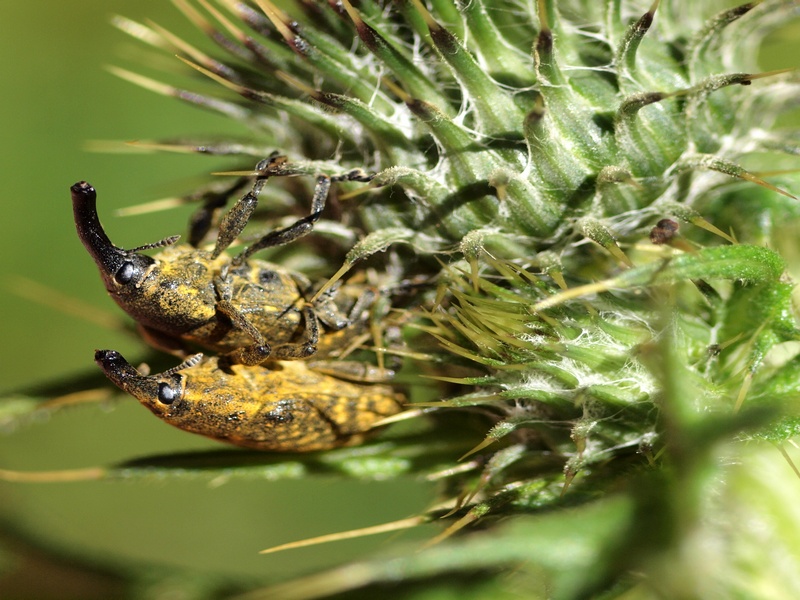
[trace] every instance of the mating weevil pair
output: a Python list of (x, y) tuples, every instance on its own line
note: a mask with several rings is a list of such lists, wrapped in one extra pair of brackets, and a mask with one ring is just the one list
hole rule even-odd
[[(85, 181), (71, 186), (75, 222), (79, 237), (97, 264), (108, 291), (117, 304), (136, 321), (140, 332), (153, 346), (186, 356), (188, 343), (221, 353), (200, 363), (196, 359), (158, 376), (140, 375), (119, 354), (101, 350), (95, 359), (111, 380), (170, 423), (184, 429), (240, 445), (275, 450), (302, 451), (355, 443), (373, 422), (400, 410), (399, 397), (386, 387), (349, 383), (311, 370), (305, 362), (281, 363), (301, 359), (334, 357), (368, 328), (368, 312), (376, 294), (363, 286), (348, 284), (312, 300), (315, 289), (304, 275), (249, 256), (260, 250), (290, 243), (309, 233), (322, 212), (332, 181), (369, 181), (373, 178), (358, 170), (339, 176), (318, 175), (309, 215), (282, 229), (273, 230), (232, 258), (224, 253), (244, 229), (256, 207), (260, 193), (269, 177), (294, 174), (282, 157), (274, 155), (256, 165), (256, 184), (221, 219), (215, 245), (209, 252), (187, 244), (176, 245), (178, 235), (127, 251), (112, 244), (99, 222), (94, 188)], [(152, 258), (141, 251), (164, 248)], [(335, 415), (349, 415), (350, 427)], [(297, 427), (310, 431), (308, 436), (298, 435)], [(341, 389), (338, 395), (324, 390)], [(198, 410), (186, 410), (190, 404)]]

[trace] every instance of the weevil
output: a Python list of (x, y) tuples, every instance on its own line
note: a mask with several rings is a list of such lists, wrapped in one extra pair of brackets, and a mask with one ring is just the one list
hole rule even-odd
[[(250, 258), (256, 251), (289, 243), (309, 234), (324, 208), (331, 183), (337, 181), (369, 181), (373, 178), (357, 169), (341, 176), (318, 175), (309, 214), (288, 227), (270, 232), (232, 258), (224, 253), (244, 229), (257, 205), (260, 193), (268, 177), (294, 174), (282, 156), (273, 155), (256, 165), (257, 176), (253, 187), (221, 219), (215, 245), (209, 252), (187, 244), (176, 244), (180, 236), (173, 236), (152, 244), (126, 250), (113, 245), (101, 225), (97, 211), (95, 189), (84, 180), (71, 187), (74, 218), (79, 237), (97, 265), (108, 292), (118, 305), (135, 320), (143, 337), (156, 347), (184, 356), (188, 353), (186, 342), (222, 353), (227, 362), (255, 365), (265, 361), (305, 359), (317, 353), (324, 357), (349, 344), (354, 323), (365, 323), (366, 310), (375, 294), (363, 286), (344, 284), (336, 292), (323, 294), (313, 302), (308, 301), (316, 290), (304, 275), (265, 261)], [(141, 252), (150, 249), (160, 249), (159, 253), (151, 257)]]
[(217, 357), (193, 356), (174, 368), (157, 375), (142, 375), (115, 350), (97, 350), (94, 359), (114, 384), (137, 399), (165, 422), (184, 430), (236, 445), (260, 450), (294, 452), (322, 450), (362, 443), (379, 420), (401, 411), (403, 398), (387, 386), (350, 383), (314, 371), (303, 361), (277, 361), (267, 366), (233, 365), (222, 369)]

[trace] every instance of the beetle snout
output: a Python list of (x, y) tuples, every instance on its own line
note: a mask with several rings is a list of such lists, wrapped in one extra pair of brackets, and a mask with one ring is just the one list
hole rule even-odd
[(105, 277), (119, 269), (124, 259), (124, 253), (121, 249), (114, 246), (106, 234), (99, 219), (96, 206), (97, 195), (93, 186), (85, 181), (80, 181), (71, 186), (71, 192), (75, 225), (79, 236), (83, 244), (101, 270), (101, 274)]
[(73, 195), (79, 194), (86, 195), (94, 195), (96, 198), (96, 192), (92, 185), (85, 181), (79, 181), (70, 188)]
[(108, 378), (112, 380), (115, 384), (124, 389), (129, 383), (131, 379), (140, 378), (144, 377), (129, 363), (119, 352), (111, 350), (95, 350), (95, 361), (105, 373)]

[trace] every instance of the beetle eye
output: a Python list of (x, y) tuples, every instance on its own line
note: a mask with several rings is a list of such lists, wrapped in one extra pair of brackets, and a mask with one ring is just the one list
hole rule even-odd
[(118, 269), (114, 277), (116, 282), (122, 285), (130, 283), (133, 279), (136, 274), (136, 268), (133, 262), (127, 261)]
[(178, 397), (178, 392), (172, 387), (167, 383), (161, 382), (158, 387), (157, 400), (163, 404), (168, 405), (172, 404)]

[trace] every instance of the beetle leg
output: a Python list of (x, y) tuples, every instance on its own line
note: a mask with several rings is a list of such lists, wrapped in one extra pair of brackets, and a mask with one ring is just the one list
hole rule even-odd
[(284, 245), (303, 237), (312, 231), (314, 224), (318, 221), (325, 206), (330, 187), (332, 182), (349, 181), (370, 182), (375, 175), (369, 175), (359, 168), (342, 175), (330, 176), (323, 174), (317, 177), (316, 183), (311, 203), (311, 210), (309, 215), (298, 220), (288, 227), (270, 232), (239, 253), (233, 260), (233, 265), (241, 265), (254, 253), (266, 248)]
[(219, 300), (216, 306), (217, 312), (229, 320), (235, 328), (242, 330), (254, 340), (253, 344), (241, 347), (223, 355), (224, 360), (232, 364), (241, 364), (252, 366), (260, 364), (272, 354), (272, 349), (261, 333), (228, 299)]
[(349, 321), (352, 323), (362, 318), (370, 307), (375, 303), (377, 296), (376, 291), (371, 288), (366, 288), (358, 297), (350, 310), (348, 317)]
[[(332, 331), (339, 331), (360, 320), (376, 300), (376, 290), (368, 288), (364, 290), (349, 307), (338, 305), (335, 300), (341, 282), (337, 282), (334, 286), (327, 290), (318, 298), (313, 303), (314, 310), (320, 322)], [(314, 289), (307, 277), (299, 273), (293, 273), (292, 276), (305, 299), (313, 296)], [(343, 313), (347, 309), (347, 314)]]
[(315, 312), (319, 320), (328, 328), (333, 331), (340, 331), (353, 323), (350, 318), (342, 312), (333, 300), (332, 296), (323, 295), (313, 303)]
[[(322, 294), (312, 305), (315, 313), (320, 322), (333, 331), (338, 331), (348, 326), (351, 322), (348, 316), (344, 315), (342, 310), (334, 301), (338, 287), (338, 285)], [(306, 300), (313, 295), (313, 287), (309, 279), (300, 273), (293, 273), (292, 277)]]
[(308, 305), (302, 309), (305, 328), (302, 341), (283, 344), (272, 348), (262, 333), (250, 321), (242, 312), (238, 310), (232, 301), (231, 279), (228, 273), (228, 265), (225, 265), (215, 280), (215, 284), (219, 298), (216, 305), (217, 312), (231, 322), (234, 327), (244, 332), (253, 339), (254, 343), (231, 351), (223, 356), (223, 360), (229, 364), (244, 364), (250, 366), (258, 365), (268, 358), (283, 360), (304, 359), (316, 353), (319, 339), (319, 322), (312, 306)]
[(316, 314), (313, 308), (309, 304), (303, 308), (304, 323), (305, 325), (304, 339), (300, 342), (283, 344), (273, 349), (273, 357), (277, 359), (287, 360), (304, 359), (316, 353), (319, 339), (319, 322)]
[(231, 278), (228, 271), (229, 266), (225, 265), (215, 279), (214, 284), (219, 298), (215, 306), (217, 313), (230, 321), (233, 327), (244, 332), (253, 340), (252, 344), (238, 348), (222, 356), (224, 362), (231, 364), (243, 364), (251, 366), (259, 364), (268, 358), (271, 353), (271, 347), (263, 335), (232, 302)]
[(319, 218), (324, 207), (332, 179), (326, 175), (320, 175), (317, 179), (314, 195), (312, 201), (311, 214), (298, 220), (290, 226), (282, 229), (275, 230), (267, 234), (239, 253), (232, 261), (234, 265), (241, 265), (254, 253), (263, 249), (287, 244), (308, 234), (313, 229), (313, 225)]
[(216, 258), (235, 241), (249, 221), (258, 204), (258, 199), (255, 191), (251, 190), (236, 202), (236, 204), (224, 215), (221, 221), (215, 245), (211, 255), (212, 260)]
[(375, 174), (368, 174), (361, 169), (354, 169), (342, 175), (332, 176), (331, 179), (334, 182), (347, 181), (370, 182), (375, 178)]
[(378, 366), (365, 362), (342, 360), (322, 360), (308, 362), (309, 369), (341, 379), (349, 381), (365, 383), (378, 383), (391, 381), (395, 375), (395, 371), (391, 369), (378, 367)]
[(189, 244), (196, 248), (200, 245), (214, 223), (217, 210), (225, 206), (232, 195), (237, 194), (249, 183), (249, 177), (239, 177), (234, 182), (221, 188), (217, 186), (204, 190), (201, 194), (190, 196), (186, 199), (194, 201), (198, 200), (202, 201), (202, 205), (191, 215), (189, 224), (188, 237)]
[(251, 190), (241, 198), (237, 202), (223, 217), (220, 222), (219, 231), (212, 255), (212, 259), (217, 257), (237, 239), (249, 221), (258, 204), (258, 197), (270, 176), (288, 175), (292, 172), (283, 168), (287, 158), (274, 153), (267, 158), (259, 162), (255, 169), (259, 173)]
[(179, 339), (161, 331), (150, 328), (142, 324), (137, 324), (137, 330), (145, 342), (152, 347), (163, 352), (182, 358), (186, 357), (189, 353), (183, 342)]

